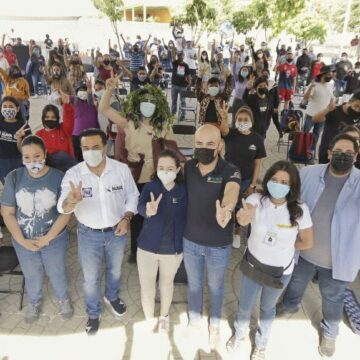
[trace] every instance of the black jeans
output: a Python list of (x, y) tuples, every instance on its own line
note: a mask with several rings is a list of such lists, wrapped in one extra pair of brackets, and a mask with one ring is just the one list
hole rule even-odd
[(83, 157), (81, 148), (80, 143), (80, 136), (73, 135), (72, 138), (73, 145), (75, 158), (78, 162), (82, 162), (83, 161)]

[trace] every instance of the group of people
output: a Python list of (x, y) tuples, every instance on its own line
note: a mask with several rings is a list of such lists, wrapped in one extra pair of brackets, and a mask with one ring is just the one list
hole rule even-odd
[[(42, 129), (33, 134), (21, 111), (21, 98), (5, 91), (1, 103), (0, 128), (0, 176), (4, 189), (1, 199), (1, 212), (24, 274), (29, 303), (25, 312), (25, 320), (30, 324), (40, 317), (43, 299), (42, 288), (44, 276), (48, 276), (56, 294), (60, 315), (65, 319), (71, 318), (74, 310), (68, 291), (66, 261), (69, 239), (68, 224), (73, 213), (76, 219), (79, 260), (83, 274), (83, 293), (88, 319), (85, 330), (90, 335), (96, 334), (100, 325), (101, 311), (100, 278), (103, 259), (106, 264), (104, 303), (117, 318), (126, 313), (126, 305), (120, 298), (122, 262), (129, 228), (131, 241), (130, 262), (137, 264), (141, 289), (141, 302), (146, 320), (161, 332), (170, 332), (169, 310), (172, 302), (174, 277), (183, 261), (187, 273), (188, 332), (197, 331), (201, 317), (206, 273), (209, 292), (209, 344), (215, 350), (221, 341), (220, 328), (226, 272), (233, 247), (240, 248), (240, 233), (246, 234), (246, 250), (242, 257), (240, 295), (234, 334), (227, 343), (228, 351), (236, 352), (242, 346), (257, 299), (261, 292), (259, 325), (251, 355), (252, 360), (264, 359), (274, 316), (296, 312), (309, 282), (317, 273), (322, 302), (323, 317), (319, 351), (322, 356), (333, 356), (341, 318), (345, 288), (356, 278), (360, 267), (358, 234), (360, 230), (357, 201), (360, 191), (359, 151), (360, 89), (354, 82), (349, 101), (335, 107), (336, 93), (329, 84), (336, 81), (340, 69), (322, 64), (313, 75), (304, 95), (308, 103), (305, 128), (322, 136), (319, 154), (319, 165), (308, 166), (299, 171), (291, 162), (279, 161), (271, 165), (260, 180), (261, 161), (267, 156), (264, 140), (272, 118), (277, 125), (280, 103), (290, 102), (295, 80), (305, 66), (300, 56), (294, 64), (294, 54), (284, 46), (278, 47), (277, 69), (280, 83), (270, 80), (272, 58), (265, 42), (256, 52), (251, 43), (248, 55), (243, 44), (235, 51), (229, 42), (220, 48), (213, 43), (211, 59), (205, 50), (196, 51), (180, 32), (174, 29), (174, 41), (170, 50), (172, 72), (171, 85), (172, 103), (169, 107), (166, 95), (155, 79), (165, 68), (159, 49), (161, 43), (138, 40), (134, 45), (123, 38), (130, 64), (120, 60), (114, 45), (108, 54), (94, 53), (94, 63), (97, 70), (94, 82), (79, 70), (80, 58), (65, 45), (49, 55), (50, 71), (44, 65), (44, 76), (51, 92), (49, 104), (42, 111)], [(172, 128), (173, 117), (178, 111), (175, 99), (192, 85), (199, 103), (200, 126), (195, 134), (193, 159), (186, 159), (177, 146)], [(131, 79), (131, 91), (123, 99), (120, 95), (119, 85), (125, 76)], [(156, 324), (155, 300), (158, 272), (161, 306)], [(229, 102), (234, 89), (232, 117), (229, 127)], [(198, 69), (185, 61), (186, 57), (199, 63)], [(19, 75), (10, 81), (24, 79), (19, 67)], [(345, 87), (354, 80), (346, 79)], [(180, 119), (187, 115), (180, 112)]]

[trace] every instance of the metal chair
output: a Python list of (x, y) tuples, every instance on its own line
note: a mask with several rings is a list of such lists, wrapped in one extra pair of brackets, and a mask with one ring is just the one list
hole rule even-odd
[[(193, 113), (194, 117), (194, 119), (189, 119), (189, 121), (193, 121), (196, 127), (197, 117), (198, 103), (195, 91), (190, 90), (186, 90), (182, 92), (181, 96), (185, 98), (185, 101), (186, 105), (185, 106), (181, 106), (181, 102), (180, 102), (178, 114), (178, 119), (180, 120), (182, 112), (185, 116), (184, 120), (186, 121), (187, 113)], [(195, 99), (195, 104), (194, 102)]]

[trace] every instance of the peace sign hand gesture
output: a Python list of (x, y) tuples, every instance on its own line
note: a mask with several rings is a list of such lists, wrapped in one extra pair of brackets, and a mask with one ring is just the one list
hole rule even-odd
[(158, 197), (159, 198), (155, 199), (154, 195), (151, 191), (150, 194), (151, 201), (146, 203), (146, 215), (149, 217), (153, 216), (157, 214), (158, 206), (163, 196), (162, 192)]
[(111, 77), (106, 80), (106, 89), (113, 90), (117, 88), (118, 87), (119, 79), (119, 75), (115, 75), (115, 76), (112, 75)]
[(223, 228), (225, 228), (230, 220), (232, 216), (233, 205), (229, 205), (222, 207), (219, 200), (217, 200), (216, 203), (216, 219), (218, 224)]
[(237, 220), (240, 225), (245, 226), (249, 224), (254, 218), (256, 210), (258, 206), (259, 205), (254, 205), (247, 203), (243, 198), (242, 200), (243, 208), (242, 208), (238, 211), (236, 216)]
[(17, 141), (21, 141), (26, 135), (26, 133), (28, 129), (25, 129), (28, 125), (26, 122), (22, 127), (18, 129), (18, 130), (15, 134), (15, 138)]
[(255, 75), (253, 74), (251, 74), (247, 83), (247, 87), (248, 89), (252, 89), (254, 85)]
[(227, 121), (228, 117), (228, 111), (230, 107), (230, 104), (225, 102), (223, 102), (220, 109), (220, 114), (222, 119), (226, 119)]
[(69, 182), (71, 189), (66, 199), (69, 204), (71, 204), (75, 205), (81, 201), (83, 197), (82, 196), (82, 184), (81, 180), (77, 186), (76, 187), (72, 181)]

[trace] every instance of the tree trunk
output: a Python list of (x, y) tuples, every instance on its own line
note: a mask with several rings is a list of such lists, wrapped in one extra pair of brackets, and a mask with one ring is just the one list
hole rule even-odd
[(117, 42), (121, 58), (124, 59), (124, 55), (121, 47), (120, 41), (120, 37), (117, 24), (117, 21), (111, 21), (111, 24), (113, 28), (113, 30), (116, 36), (117, 40)]

